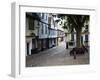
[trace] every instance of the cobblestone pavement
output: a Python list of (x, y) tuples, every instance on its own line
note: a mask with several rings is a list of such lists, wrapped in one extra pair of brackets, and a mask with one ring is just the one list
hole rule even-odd
[(46, 50), (38, 53), (36, 54), (30, 55), (32, 56), (27, 56), (26, 59), (26, 67), (42, 66), (50, 66), (65, 65), (72, 65), (85, 64), (89, 64), (89, 53), (86, 53), (81, 55), (77, 55), (76, 59), (73, 59), (73, 56), (71, 56), (70, 57), (69, 52), (71, 49), (65, 49), (65, 45), (66, 46), (64, 42), (62, 42), (59, 46), (49, 49)]

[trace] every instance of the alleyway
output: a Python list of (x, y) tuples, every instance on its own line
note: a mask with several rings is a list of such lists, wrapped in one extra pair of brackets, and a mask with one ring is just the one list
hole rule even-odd
[(60, 45), (50, 49), (48, 49), (39, 53), (35, 54), (31, 56), (27, 56), (26, 59), (26, 67), (42, 66), (49, 66), (64, 65), (70, 65), (85, 64), (89, 64), (89, 55), (90, 54), (86, 53), (83, 55), (77, 55), (77, 58), (75, 59), (74, 60), (72, 55), (71, 57), (69, 54), (69, 51), (72, 49), (67, 49), (66, 51), (65, 46), (66, 46), (65, 42), (62, 42)]

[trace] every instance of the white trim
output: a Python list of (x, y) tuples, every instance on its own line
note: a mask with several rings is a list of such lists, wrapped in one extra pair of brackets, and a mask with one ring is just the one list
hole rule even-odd
[(18, 4), (14, 3), (12, 3), (12, 11), (11, 9), (12, 13), (12, 21), (11, 19), (12, 23), (11, 28), (12, 33), (10, 34), (12, 34), (11, 39), (12, 37), (12, 47), (11, 45), (12, 49), (11, 55), (12, 53), (11, 58), (11, 62), (12, 60), (11, 65), (12, 63), (11, 68), (11, 75), (14, 77), (18, 77), (16, 76), (20, 75), (20, 64), (19, 66), (20, 60), (19, 56), (20, 52), (20, 47), (19, 43), (20, 45), (20, 40), (18, 39), (20, 39), (19, 35), (20, 37), (19, 32), (20, 34), (19, 25), (19, 8)]

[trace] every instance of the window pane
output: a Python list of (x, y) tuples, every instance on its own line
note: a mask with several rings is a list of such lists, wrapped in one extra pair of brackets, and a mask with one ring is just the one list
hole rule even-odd
[(29, 20), (29, 30), (34, 30), (34, 21), (31, 17)]

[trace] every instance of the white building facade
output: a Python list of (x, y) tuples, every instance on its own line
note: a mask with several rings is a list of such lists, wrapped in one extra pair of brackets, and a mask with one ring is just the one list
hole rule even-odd
[(56, 24), (54, 20), (53, 14), (47, 13), (26, 13), (26, 55), (33, 55), (31, 54), (38, 53), (40, 51), (42, 51), (46, 49), (51, 48), (55, 46), (57, 46), (58, 42), (58, 34), (60, 31), (60, 37), (61, 37), (62, 30), (61, 32), (60, 29), (58, 33), (58, 27), (57, 25), (56, 27)]

